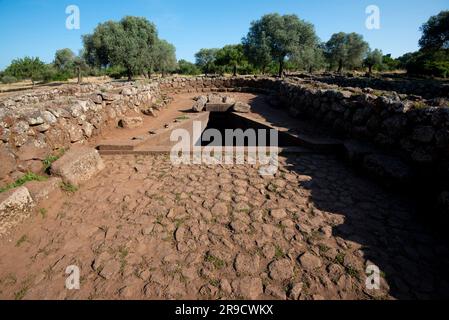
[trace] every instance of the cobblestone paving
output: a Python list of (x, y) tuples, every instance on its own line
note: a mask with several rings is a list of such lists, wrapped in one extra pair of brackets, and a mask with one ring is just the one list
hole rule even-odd
[[(55, 203), (46, 210), (39, 210), (27, 224), (14, 231), (9, 240), (0, 240), (0, 298), (12, 299), (180, 299), (388, 299), (448, 297), (448, 249), (427, 233), (413, 217), (413, 204), (397, 197), (355, 174), (331, 156), (304, 154), (281, 158), (281, 168), (273, 178), (260, 177), (256, 166), (190, 166), (172, 167), (167, 155), (143, 156), (105, 156), (106, 168), (99, 176), (72, 195), (63, 195), (59, 204)], [(376, 264), (382, 272), (381, 290), (369, 291), (365, 287), (366, 266)], [(65, 290), (66, 269), (71, 264), (81, 268), (81, 290)]]

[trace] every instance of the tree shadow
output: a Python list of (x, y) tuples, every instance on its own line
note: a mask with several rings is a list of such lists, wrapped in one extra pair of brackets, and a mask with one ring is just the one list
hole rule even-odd
[[(338, 241), (334, 245), (344, 251), (360, 255), (366, 264), (359, 271), (364, 279), (367, 264), (375, 264), (380, 270), (389, 287), (389, 294), (396, 299), (438, 299), (449, 298), (449, 247), (447, 237), (437, 233), (422, 220), (423, 215), (426, 219), (432, 218), (432, 212), (422, 212), (420, 199), (409, 193), (382, 186), (361, 172), (357, 172), (335, 154), (284, 154), (287, 168), (308, 179), (298, 185), (310, 194), (309, 200), (318, 215), (329, 218), (333, 216), (343, 218), (332, 226), (332, 237), (326, 241)], [(267, 104), (265, 96), (258, 96), (251, 101), (254, 110), (275, 126), (287, 127), (292, 130), (328, 138), (332, 133), (310, 119), (304, 120), (287, 119), (284, 111), (270, 108)], [(342, 239), (344, 243), (351, 244), (353, 249), (345, 249), (338, 239)]]

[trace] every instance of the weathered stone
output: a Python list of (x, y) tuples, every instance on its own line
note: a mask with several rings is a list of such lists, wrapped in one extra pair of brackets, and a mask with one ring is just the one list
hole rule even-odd
[(282, 260), (277, 260), (271, 263), (268, 268), (269, 268), (269, 273), (270, 277), (274, 280), (282, 281), (287, 280), (293, 277), (294, 273), (293, 272), (293, 267), (291, 261), (287, 259), (280, 259)]
[(301, 256), (299, 257), (299, 261), (304, 270), (309, 271), (309, 272), (321, 267), (322, 266), (322, 262), (320, 258), (310, 253), (306, 252)]
[(270, 211), (270, 215), (275, 219), (278, 220), (280, 220), (286, 217), (287, 215), (285, 209), (274, 209)]
[(86, 147), (75, 147), (71, 149), (58, 160), (52, 164), (51, 170), (53, 174), (60, 176), (64, 182), (77, 186), (93, 177), (105, 167), (103, 162), (97, 151), (97, 150)]
[(28, 189), (31, 196), (34, 201), (37, 202), (48, 199), (50, 195), (59, 190), (62, 182), (62, 179), (58, 177), (52, 177), (45, 181), (32, 181), (25, 184), (24, 186)]
[(232, 286), (235, 293), (239, 296), (243, 297), (244, 299), (255, 300), (259, 298), (263, 293), (263, 287), (262, 280), (259, 278), (245, 277), (241, 279), (233, 281)]
[(49, 148), (45, 146), (38, 146), (34, 143), (27, 143), (19, 148), (19, 149), (16, 153), (16, 155), (20, 161), (35, 160), (43, 160), (47, 157), (50, 152)]
[(118, 94), (111, 93), (107, 92), (102, 92), (101, 95), (104, 101), (108, 101), (108, 102), (120, 100), (121, 98), (122, 97)]
[(249, 104), (240, 102), (236, 102), (233, 107), (233, 111), (235, 112), (242, 113), (249, 113), (251, 110), (251, 106)]
[(196, 98), (196, 101), (192, 107), (192, 110), (195, 112), (202, 112), (205, 108), (206, 105), (208, 101), (208, 98), (205, 96), (200, 96)]
[(81, 128), (77, 125), (71, 123), (67, 125), (65, 129), (66, 129), (70, 139), (70, 142), (74, 143), (79, 141), (83, 140), (83, 132)]
[(415, 128), (412, 135), (412, 139), (418, 142), (426, 143), (430, 143), (433, 139), (435, 135), (435, 130), (430, 126), (421, 126), (416, 128)]
[(17, 225), (29, 216), (31, 208), (34, 206), (34, 203), (27, 188), (22, 186), (2, 193), (0, 193), (0, 235), (2, 235), (8, 231), (11, 228)]
[(258, 255), (256, 255), (252, 256), (240, 253), (241, 254), (238, 254), (235, 261), (234, 266), (236, 270), (239, 274), (244, 274), (253, 275), (258, 273), (259, 271), (259, 267), (260, 259)]
[(128, 88), (123, 88), (121, 92), (122, 95), (129, 96), (136, 95), (137, 93), (137, 89), (133, 87), (126, 87)]
[(407, 165), (399, 159), (391, 156), (376, 154), (372, 154), (365, 157), (363, 164), (364, 168), (379, 177), (389, 178), (398, 181), (408, 180), (411, 176), (411, 170), (408, 165)]
[(0, 178), (2, 178), (6, 176), (14, 170), (16, 162), (13, 154), (9, 152), (4, 148), (0, 146)]
[(123, 117), (119, 122), (119, 126), (126, 129), (131, 129), (141, 127), (143, 124), (143, 119), (140, 117)]

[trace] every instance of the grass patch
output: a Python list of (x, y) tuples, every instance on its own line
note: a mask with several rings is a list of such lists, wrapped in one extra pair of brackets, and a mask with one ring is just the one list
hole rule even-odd
[(64, 147), (63, 149), (60, 149), (57, 154), (52, 155), (48, 155), (42, 162), (44, 166), (44, 172), (46, 172), (48, 173), (51, 167), (51, 165), (61, 157), (64, 155), (65, 151)]
[(28, 241), (28, 237), (25, 235), (23, 235), (16, 243), (16, 247), (19, 247), (24, 243)]
[(76, 193), (74, 192), (78, 191), (78, 189), (77, 187), (69, 183), (63, 182), (60, 186), (63, 191), (70, 193)]
[(184, 115), (182, 116), (180, 116), (175, 119), (179, 121), (189, 120), (190, 118), (188, 116)]
[(45, 219), (47, 215), (47, 209), (43, 208), (41, 208), (40, 207), (39, 212), (43, 219)]
[(341, 253), (337, 254), (337, 255), (335, 259), (336, 262), (341, 265), (344, 266), (344, 261), (345, 255), (344, 253)]
[(206, 262), (209, 262), (213, 264), (216, 269), (220, 269), (224, 268), (226, 263), (222, 260), (218, 258), (208, 254), (205, 259)]
[(283, 251), (279, 246), (275, 246), (275, 257), (276, 259), (280, 259), (285, 257), (285, 253)]
[(0, 188), (0, 193), (22, 186), (26, 183), (32, 181), (45, 181), (49, 178), (42, 176), (38, 175), (34, 173), (29, 172), (25, 174), (25, 175), (18, 179), (14, 182), (2, 188)]

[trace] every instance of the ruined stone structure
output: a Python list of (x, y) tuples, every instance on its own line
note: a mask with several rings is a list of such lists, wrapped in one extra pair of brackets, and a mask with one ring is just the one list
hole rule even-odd
[[(336, 137), (341, 138), (341, 152), (354, 164), (385, 180), (406, 185), (412, 181), (431, 180), (434, 193), (440, 193), (449, 187), (445, 184), (449, 177), (449, 108), (445, 107), (446, 100), (433, 98), (428, 100), (413, 94), (404, 94), (393, 91), (382, 91), (366, 88), (340, 87), (309, 79), (291, 78), (286, 80), (258, 77), (213, 78), (207, 77), (176, 77), (157, 80), (151, 84), (115, 83), (104, 85), (87, 85), (79, 86), (69, 85), (56, 89), (19, 95), (0, 101), (0, 158), (2, 163), (0, 174), (3, 182), (12, 181), (24, 172), (41, 170), (42, 160), (54, 150), (83, 142), (101, 131), (103, 127), (110, 125), (132, 127), (143, 113), (157, 116), (156, 110), (164, 105), (163, 94), (186, 92), (253, 92), (267, 94), (270, 104), (275, 108), (286, 108), (293, 117), (309, 117), (334, 130)], [(441, 105), (435, 106), (436, 101)]]

